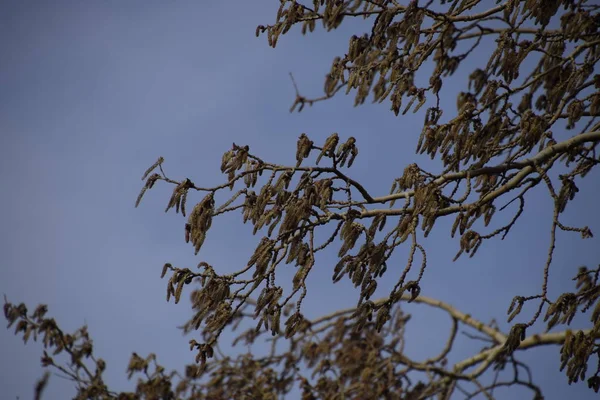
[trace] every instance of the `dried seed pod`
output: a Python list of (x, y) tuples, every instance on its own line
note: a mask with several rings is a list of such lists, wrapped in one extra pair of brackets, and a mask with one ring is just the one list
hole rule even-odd
[(339, 146), (336, 155), (337, 160), (342, 168), (347, 161), (349, 168), (353, 164), (354, 160), (358, 154), (358, 149), (356, 146), (356, 140), (354, 137), (350, 137), (347, 141)]
[(318, 165), (320, 160), (324, 155), (328, 157), (333, 157), (335, 153), (334, 153), (339, 140), (339, 136), (337, 133), (333, 133), (326, 141), (323, 147), (321, 152), (317, 158), (316, 163)]

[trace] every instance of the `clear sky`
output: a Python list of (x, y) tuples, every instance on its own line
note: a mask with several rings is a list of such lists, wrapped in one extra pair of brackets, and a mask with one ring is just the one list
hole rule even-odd
[[(165, 302), (165, 282), (158, 277), (164, 261), (188, 268), (205, 259), (219, 271), (235, 271), (247, 261), (260, 238), (251, 236), (251, 227), (232, 216), (214, 220), (207, 242), (198, 257), (183, 240), (183, 217), (163, 211), (173, 187), (162, 185), (148, 192), (140, 208), (133, 208), (143, 171), (160, 156), (166, 157), (165, 170), (174, 179), (188, 177), (201, 186), (221, 184), (226, 178), (219, 173), (220, 157), (234, 143), (250, 145), (252, 152), (269, 161), (293, 164), (297, 137), (304, 131), (319, 144), (333, 132), (356, 137), (361, 152), (350, 174), (375, 194), (387, 194), (391, 183), (409, 163), (435, 167), (427, 158), (414, 155), (423, 114), (394, 117), (388, 103), (352, 108), (353, 96), (342, 96), (292, 115), (288, 111), (295, 94), (288, 75), (291, 71), (306, 96), (321, 96), (324, 77), (334, 56), (344, 53), (351, 33), (363, 34), (364, 24), (346, 23), (337, 31), (301, 36), (297, 30), (280, 38), (277, 49), (269, 48), (265, 37), (254, 37), (255, 26), (274, 22), (278, 1), (104, 1), (0, 2), (0, 236), (0, 290), (12, 303), (49, 304), (50, 314), (69, 332), (87, 322), (98, 355), (108, 361), (106, 380), (117, 391), (135, 387), (124, 373), (131, 353), (155, 353), (168, 370), (191, 362), (194, 357), (177, 328), (191, 313), (186, 301), (176, 306)], [(422, 283), (422, 295), (439, 298), (486, 322), (495, 317), (506, 331), (505, 312), (513, 296), (538, 294), (547, 249), (552, 210), (544, 188), (531, 195), (526, 213), (505, 241), (485, 242), (475, 258), (452, 262), (459, 240), (449, 238), (450, 221), (440, 223), (426, 242), (429, 266)], [(41, 344), (24, 344), (8, 330), (0, 329), (0, 390), (3, 399), (31, 398), (35, 381), (41, 376)], [(305, 312), (310, 317), (355, 304), (357, 293), (348, 285), (331, 285), (331, 271), (336, 262), (336, 250), (318, 258), (316, 273), (310, 280)], [(581, 264), (593, 267), (598, 261), (598, 237), (583, 242), (578, 235), (560, 234), (551, 275), (551, 294), (575, 289), (569, 282)], [(534, 367), (534, 375), (548, 399), (596, 398), (584, 383), (569, 387), (565, 375), (559, 372), (559, 347), (546, 347), (519, 356)], [(449, 324), (446, 316), (414, 305), (405, 309), (414, 315), (407, 332), (408, 355), (426, 357), (442, 348)], [(598, 171), (592, 172), (562, 219), (570, 225), (589, 225), (595, 233), (600, 226), (600, 213), (594, 212), (600, 192)], [(46, 399), (67, 399), (74, 393), (70, 382), (53, 376), (46, 392)], [(466, 64), (453, 79), (444, 83), (447, 104), (452, 105), (470, 70)], [(459, 341), (456, 360), (473, 353), (467, 340)], [(400, 253), (395, 266), (400, 270), (406, 261)], [(380, 286), (382, 296), (394, 284)], [(279, 276), (294, 276), (292, 268)], [(508, 399), (510, 392), (497, 391)], [(475, 53), (474, 61), (485, 59)]]

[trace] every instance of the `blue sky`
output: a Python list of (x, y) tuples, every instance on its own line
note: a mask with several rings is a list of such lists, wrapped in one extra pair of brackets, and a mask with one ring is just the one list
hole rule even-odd
[[(183, 240), (182, 216), (163, 212), (172, 188), (162, 184), (147, 193), (139, 209), (133, 209), (143, 171), (160, 156), (164, 156), (166, 173), (176, 180), (187, 177), (202, 187), (225, 182), (219, 171), (220, 157), (233, 143), (250, 145), (252, 152), (269, 161), (292, 164), (298, 135), (304, 131), (319, 144), (333, 132), (356, 137), (361, 153), (349, 173), (374, 194), (387, 194), (391, 183), (409, 163), (435, 167), (427, 158), (414, 155), (423, 114), (394, 117), (387, 103), (353, 108), (353, 96), (342, 96), (295, 114), (288, 113), (295, 94), (288, 75), (292, 71), (303, 94), (319, 96), (333, 57), (344, 52), (350, 35), (364, 33), (364, 25), (350, 21), (337, 31), (302, 36), (296, 31), (280, 38), (277, 49), (269, 48), (265, 37), (254, 37), (256, 25), (273, 23), (279, 2), (263, 1), (246, 2), (150, 1), (108, 1), (0, 2), (0, 185), (1, 251), (0, 289), (13, 303), (48, 304), (51, 314), (68, 331), (87, 323), (98, 355), (108, 361), (107, 382), (119, 391), (134, 387), (124, 373), (132, 351), (144, 355), (154, 351), (168, 369), (193, 361), (186, 340), (176, 328), (191, 314), (185, 301), (176, 306), (165, 302), (165, 281), (158, 279), (163, 262), (192, 267), (204, 259), (221, 272), (237, 270), (246, 262), (259, 240), (240, 219), (229, 215), (214, 221), (206, 243), (198, 257)], [(429, 262), (421, 293), (450, 303), (486, 322), (495, 317), (506, 330), (505, 312), (513, 296), (538, 293), (549, 239), (551, 204), (543, 187), (531, 194), (526, 213), (505, 241), (485, 242), (475, 258), (451, 262), (459, 243), (448, 236), (451, 221), (441, 222), (425, 242)], [(35, 380), (42, 375), (39, 343), (25, 345), (9, 331), (0, 328), (0, 389), (5, 399), (30, 398)], [(354, 304), (357, 297), (350, 285), (330, 285), (337, 250), (322, 255), (310, 280), (305, 312), (310, 317)], [(598, 236), (588, 241), (561, 232), (551, 273), (551, 294), (573, 289), (569, 282), (579, 266), (597, 263)], [(548, 399), (593, 398), (585, 385), (567, 386), (565, 375), (559, 372), (559, 348), (547, 347), (520, 356), (530, 363)], [(414, 315), (407, 332), (408, 354), (425, 358), (442, 347), (449, 323), (444, 315), (415, 306), (405, 308)], [(595, 233), (600, 225), (600, 214), (591, 212), (600, 193), (597, 171), (592, 172), (562, 219), (568, 225), (589, 225)], [(446, 103), (452, 105), (470, 70), (464, 67), (444, 85)], [(49, 399), (69, 398), (73, 393), (71, 383), (53, 376), (45, 395)], [(456, 357), (471, 355), (468, 340), (460, 340)], [(405, 265), (402, 250), (395, 261), (399, 270)], [(392, 282), (379, 288), (383, 294), (393, 286)], [(279, 275), (293, 277), (292, 269)]]

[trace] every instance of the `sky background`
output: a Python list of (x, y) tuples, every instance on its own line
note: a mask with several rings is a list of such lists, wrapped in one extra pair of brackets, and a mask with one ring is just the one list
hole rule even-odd
[[(213, 186), (226, 181), (219, 171), (221, 155), (234, 143), (250, 145), (253, 153), (266, 160), (283, 164), (293, 164), (297, 137), (304, 131), (318, 144), (335, 131), (343, 138), (355, 136), (361, 153), (349, 173), (375, 195), (387, 194), (392, 181), (412, 162), (436, 168), (427, 158), (413, 154), (424, 114), (394, 117), (387, 103), (352, 108), (353, 96), (341, 96), (294, 114), (288, 113), (295, 94), (288, 73), (292, 71), (303, 94), (316, 97), (322, 94), (323, 79), (334, 57), (346, 51), (349, 35), (365, 33), (364, 24), (348, 21), (338, 31), (301, 36), (298, 29), (280, 38), (277, 49), (270, 48), (265, 37), (254, 37), (256, 25), (273, 23), (279, 2), (262, 0), (249, 2), (147, 1), (76, 1), (30, 2), (0, 1), (0, 215), (1, 291), (13, 303), (25, 302), (31, 309), (44, 302), (63, 329), (71, 332), (87, 322), (97, 355), (108, 361), (106, 380), (115, 391), (133, 389), (124, 372), (132, 351), (144, 356), (153, 351), (167, 369), (183, 366), (194, 358), (177, 327), (191, 315), (187, 299), (176, 306), (165, 301), (166, 282), (158, 277), (164, 262), (191, 268), (204, 259), (222, 273), (241, 269), (261, 237), (252, 237), (250, 225), (242, 225), (240, 214), (217, 218), (198, 257), (183, 240), (183, 216), (163, 212), (173, 187), (161, 183), (147, 193), (139, 209), (133, 208), (144, 170), (162, 155), (166, 172), (173, 180), (188, 177), (200, 186)], [(548, 245), (552, 208), (545, 190), (532, 191), (526, 212), (505, 241), (485, 242), (475, 258), (451, 261), (458, 248), (458, 238), (449, 238), (450, 221), (440, 222), (427, 240), (428, 266), (422, 285), (422, 295), (439, 298), (486, 322), (495, 317), (507, 332), (506, 311), (514, 295), (538, 294)], [(0, 390), (3, 399), (32, 398), (34, 382), (43, 374), (39, 361), (42, 345), (31, 342), (25, 346), (11, 331), (0, 329)], [(304, 310), (311, 317), (354, 305), (358, 295), (351, 285), (330, 284), (337, 248), (318, 258), (317, 267), (308, 282), (309, 293)], [(560, 234), (551, 274), (551, 295), (575, 289), (569, 282), (581, 264), (593, 267), (598, 261), (598, 237), (583, 242), (578, 234)], [(530, 362), (547, 399), (596, 398), (584, 383), (569, 387), (564, 373), (559, 372), (559, 347), (549, 347), (520, 354), (520, 360)], [(404, 308), (414, 316), (407, 328), (407, 354), (422, 359), (442, 348), (450, 324), (446, 316), (418, 305)], [(561, 221), (572, 226), (589, 225), (595, 233), (600, 225), (600, 214), (592, 211), (600, 194), (598, 170), (591, 173)], [(471, 69), (466, 63), (452, 79), (444, 82), (444, 102), (451, 108)], [(69, 399), (74, 392), (70, 382), (53, 376), (45, 393), (47, 399)], [(474, 348), (461, 337), (455, 361), (469, 356)], [(396, 277), (388, 271), (389, 281), (378, 289), (382, 295), (392, 287)], [(291, 279), (295, 271), (291, 265), (278, 276)], [(406, 260), (401, 249), (395, 265), (400, 271)], [(514, 215), (510, 211), (492, 224), (498, 224)], [(189, 210), (202, 195), (190, 196)], [(499, 398), (512, 398), (507, 391), (498, 390)], [(481, 52), (473, 60), (488, 60)], [(531, 317), (526, 309), (522, 319)]]

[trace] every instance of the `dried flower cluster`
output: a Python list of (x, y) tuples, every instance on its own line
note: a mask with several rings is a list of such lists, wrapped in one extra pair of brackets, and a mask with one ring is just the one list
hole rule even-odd
[[(597, 393), (600, 389), (600, 288), (597, 269), (582, 268), (575, 278), (577, 291), (550, 298), (548, 287), (557, 230), (572, 232), (591, 239), (591, 228), (565, 226), (562, 215), (580, 189), (582, 180), (599, 162), (600, 118), (600, 6), (590, 1), (507, 0), (495, 2), (451, 0), (401, 3), (394, 0), (281, 0), (274, 25), (258, 26), (257, 35), (266, 33), (269, 44), (275, 48), (280, 36), (299, 24), (303, 33), (313, 32), (319, 22), (329, 31), (351, 18), (364, 18), (373, 24), (368, 34), (351, 36), (343, 57), (336, 57), (325, 80), (323, 97), (308, 98), (300, 94), (295, 81), (296, 97), (291, 111), (334, 97), (341, 90), (355, 93), (355, 105), (363, 104), (372, 93), (374, 103), (388, 101), (395, 115), (423, 111), (424, 121), (416, 152), (443, 161), (443, 171), (434, 175), (411, 163), (393, 183), (389, 195), (373, 196), (346, 171), (358, 156), (357, 139), (333, 133), (320, 145), (303, 132), (297, 140), (295, 166), (271, 164), (252, 153), (249, 146), (234, 145), (222, 157), (221, 171), (228, 178), (220, 187), (200, 188), (189, 179), (178, 181), (166, 177), (161, 157), (144, 175), (145, 184), (135, 205), (158, 181), (175, 185), (167, 207), (185, 215), (188, 193), (202, 192), (204, 197), (194, 206), (183, 229), (197, 254), (208, 236), (213, 220), (228, 212), (241, 212), (243, 223), (250, 223), (261, 238), (244, 269), (222, 276), (204, 261), (197, 270), (164, 265), (162, 276), (170, 275), (166, 294), (178, 303), (186, 285), (198, 285), (190, 294), (194, 314), (184, 327), (185, 333), (199, 331), (203, 342), (189, 341), (198, 363), (187, 367), (184, 375), (165, 375), (154, 356), (144, 359), (134, 354), (129, 373), (143, 372), (135, 393), (117, 395), (106, 390), (99, 375), (68, 372), (80, 385), (80, 398), (183, 398), (200, 399), (235, 398), (276, 399), (299, 387), (304, 399), (405, 399), (448, 398), (461, 391), (469, 399), (481, 394), (491, 399), (495, 386), (521, 386), (532, 391), (536, 399), (542, 399), (541, 388), (518, 372), (529, 368), (516, 358), (518, 351), (546, 344), (560, 344), (561, 366), (570, 382), (584, 381)], [(543, 280), (539, 293), (515, 296), (508, 310), (508, 322), (519, 319), (506, 334), (493, 324), (485, 324), (443, 302), (420, 295), (427, 285), (422, 279), (427, 266), (427, 252), (418, 239), (431, 233), (438, 218), (454, 218), (450, 236), (459, 235), (456, 259), (465, 253), (472, 257), (489, 239), (504, 239), (524, 212), (532, 188), (545, 187), (554, 205), (547, 262), (540, 270)], [(319, 262), (318, 253), (338, 245), (339, 262), (331, 268), (333, 284), (347, 278), (358, 290), (358, 306), (310, 321), (302, 314), (302, 304), (308, 293), (307, 278)], [(399, 308), (402, 301), (422, 303), (446, 312), (453, 322), (446, 346), (438, 356), (425, 360), (411, 360), (404, 352), (404, 328), (410, 318)], [(72, 352), (75, 371), (85, 370), (82, 358), (92, 353), (86, 336), (66, 335), (36, 312), (29, 318), (24, 307), (6, 304), (5, 315), (25, 335), (47, 332), (47, 345)], [(250, 345), (267, 333), (274, 345), (265, 356), (245, 354), (235, 359), (218, 353), (218, 339), (226, 327), (236, 328), (244, 321), (257, 322), (236, 339)], [(483, 335), (486, 346), (471, 357), (450, 366), (448, 361), (460, 324)], [(444, 84), (467, 59), (472, 70), (466, 90), (457, 94), (456, 111), (440, 108)], [(569, 325), (578, 314), (593, 309), (588, 330), (549, 332), (556, 327)], [(386, 263), (400, 245), (409, 248), (405, 269), (391, 272)], [(277, 275), (281, 263), (296, 266), (291, 291), (285, 292)], [(372, 300), (380, 277), (395, 281), (394, 289), (383, 299)], [(480, 379), (488, 372), (510, 371), (512, 376), (486, 387)], [(496, 45), (489, 58), (477, 66), (473, 55), (484, 43)], [(496, 214), (512, 210), (510, 223), (493, 225)], [(330, 237), (317, 243), (315, 232), (326, 226), (332, 226)], [(234, 193), (225, 203), (216, 204), (215, 195), (228, 189)], [(546, 320), (548, 332), (532, 334), (536, 320)], [(524, 304), (535, 303), (533, 315), (521, 315)], [(428, 79), (421, 79), (424, 64), (432, 67)], [(410, 373), (426, 372), (419, 381)], [(93, 358), (99, 372), (106, 366)], [(148, 372), (151, 360), (155, 362), (154, 373)], [(82, 336), (82, 348), (75, 343)]]

